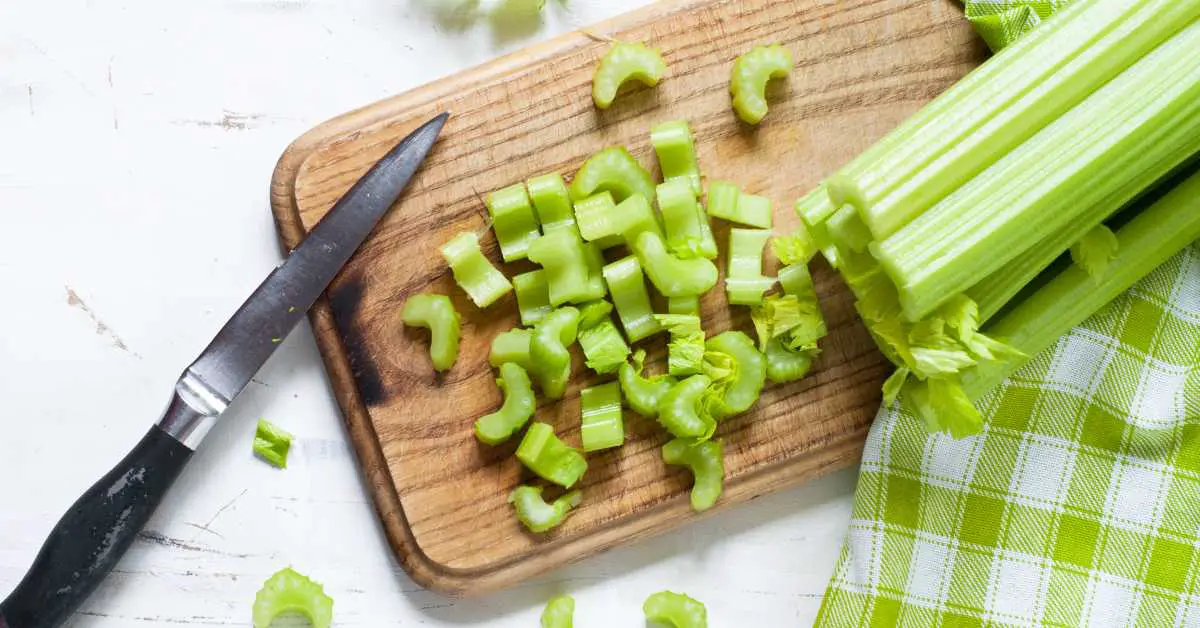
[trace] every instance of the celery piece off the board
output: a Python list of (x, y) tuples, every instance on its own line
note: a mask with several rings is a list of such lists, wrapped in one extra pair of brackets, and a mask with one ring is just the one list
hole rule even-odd
[(482, 442), (489, 445), (497, 445), (506, 441), (530, 420), (536, 408), (536, 402), (529, 376), (524, 368), (513, 362), (505, 362), (500, 367), (500, 376), (496, 381), (505, 396), (502, 405), (496, 412), (480, 417), (474, 424), (476, 436)]
[(643, 611), (646, 618), (651, 621), (677, 628), (707, 628), (707, 613), (704, 604), (684, 594), (667, 591), (662, 591), (648, 596), (643, 605)]
[(514, 288), (520, 317), (522, 325), (531, 326), (540, 320), (553, 309), (549, 300), (549, 291), (544, 270), (536, 270), (513, 276), (512, 281)]
[(615, 202), (622, 202), (634, 194), (640, 194), (649, 201), (655, 199), (655, 185), (653, 177), (624, 147), (614, 146), (602, 150), (590, 157), (578, 171), (569, 188), (573, 200), (577, 202), (605, 191), (610, 192)]
[(630, 80), (636, 80), (650, 87), (656, 86), (665, 74), (667, 68), (659, 51), (648, 47), (642, 43), (628, 42), (613, 42), (597, 66), (593, 79), (592, 93), (595, 106), (600, 109), (607, 109), (612, 105), (622, 84)]
[(539, 486), (522, 485), (514, 489), (508, 500), (513, 506), (518, 520), (531, 532), (542, 533), (562, 524), (570, 511), (582, 502), (582, 494), (577, 490), (566, 493), (550, 503), (546, 502), (542, 494), (544, 489)]
[(524, 184), (519, 183), (488, 194), (485, 200), (492, 222), (492, 227), (498, 241), (503, 259), (508, 262), (526, 258), (527, 251), (530, 243), (541, 236), (540, 228)]
[(286, 468), (288, 455), (292, 442), (293, 436), (270, 422), (260, 418), (257, 425), (253, 446), (254, 453), (267, 462), (278, 468)]
[(616, 326), (606, 314), (602, 321), (579, 332), (578, 341), (584, 353), (587, 366), (599, 374), (607, 374), (616, 373), (629, 355), (631, 351)]
[(754, 305), (762, 302), (764, 293), (775, 285), (776, 279), (762, 276), (762, 256), (764, 247), (771, 234), (769, 230), (755, 230), (732, 228), (729, 235), (728, 264), (725, 281), (728, 299), (731, 304)]
[(573, 618), (575, 607), (575, 600), (570, 595), (558, 595), (547, 602), (540, 619), (540, 628), (573, 628)]
[(664, 180), (683, 179), (690, 183), (695, 196), (701, 193), (701, 179), (694, 139), (688, 123), (684, 119), (659, 124), (651, 129), (651, 142), (657, 155)]
[(592, 452), (624, 445), (625, 437), (620, 384), (615, 381), (583, 389), (580, 394), (581, 422), (581, 438), (584, 452)]
[(777, 44), (769, 46), (758, 46), (737, 58), (733, 65), (730, 84), (733, 108), (739, 119), (748, 124), (758, 124), (768, 114), (768, 106), (766, 98), (766, 88), (769, 81), (786, 77), (791, 71), (794, 64), (791, 51), (781, 45)]
[(603, 275), (608, 287), (619, 318), (630, 342), (637, 342), (662, 330), (661, 324), (655, 319), (641, 266), (637, 258), (632, 255), (604, 266)]
[(454, 237), (439, 249), (449, 266), (456, 281), (478, 307), (485, 308), (512, 290), (512, 286), (508, 279), (488, 261), (480, 249), (478, 238), (473, 232), (464, 232)]
[(556, 436), (551, 425), (535, 421), (529, 427), (516, 452), (516, 456), (526, 468), (546, 480), (567, 488), (574, 486), (587, 470), (587, 462), (581, 453), (567, 445)]
[(409, 298), (405, 303), (402, 310), (402, 320), (405, 325), (430, 329), (430, 353), (432, 364), (437, 371), (449, 370), (455, 362), (458, 354), (460, 337), (460, 317), (448, 296), (433, 294), (418, 294)]
[(288, 566), (268, 578), (256, 595), (252, 613), (253, 628), (269, 628), (275, 618), (286, 613), (299, 613), (307, 619), (313, 628), (330, 628), (333, 615), (333, 601), (324, 591), (322, 586), (292, 569)]
[(544, 233), (568, 226), (575, 226), (575, 221), (573, 207), (569, 192), (562, 176), (556, 172), (530, 178), (526, 183), (528, 193)]

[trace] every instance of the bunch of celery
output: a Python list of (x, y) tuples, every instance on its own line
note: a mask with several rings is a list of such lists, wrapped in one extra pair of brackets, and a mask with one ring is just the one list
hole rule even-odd
[[(1109, 289), (1130, 284), (1191, 241), (1158, 229), (1156, 254), (1132, 258), (1122, 249), (1151, 236), (1129, 233), (1140, 217), (1114, 233), (1104, 224), (1200, 151), (1200, 0), (1081, 0), (1002, 51), (850, 163), (796, 206), (810, 238), (856, 293), (858, 310), (883, 352), (899, 367), (883, 388), (889, 401), (903, 390), (930, 429), (962, 436), (977, 432), (982, 419), (971, 403), (997, 382), (995, 373), (1006, 373), (1046, 345), (1045, 333), (1023, 334), (1015, 321), (1038, 320), (1045, 328), (1065, 330), (1105, 303), (1084, 298), (1089, 307), (1048, 301), (1043, 291), (1066, 291), (1052, 282), (1038, 291), (1026, 287), (1068, 251), (1083, 271), (1090, 281)], [(1164, 224), (1189, 221), (1199, 209), (1189, 198), (1175, 195), (1167, 206), (1152, 206)]]

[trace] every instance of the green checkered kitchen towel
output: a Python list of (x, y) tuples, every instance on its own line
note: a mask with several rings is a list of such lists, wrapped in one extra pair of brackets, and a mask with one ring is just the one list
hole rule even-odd
[(858, 626), (1200, 626), (1200, 244), (1196, 242), (1025, 366), (979, 404), (987, 422), (981, 435), (961, 440), (926, 433), (920, 421), (897, 406), (882, 409), (871, 429), (856, 490), (849, 532), (816, 625), (840, 628)]

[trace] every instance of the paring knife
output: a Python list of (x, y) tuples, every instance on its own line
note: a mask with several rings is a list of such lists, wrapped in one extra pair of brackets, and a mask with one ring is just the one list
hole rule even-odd
[(254, 291), (178, 381), (164, 415), (125, 458), (80, 497), (54, 527), (24, 578), (0, 606), (0, 628), (52, 628), (60, 625), (111, 570), (136, 537), (208, 431), (321, 294), (405, 188), (435, 142), (449, 114), (444, 113), (423, 124), (382, 158), (342, 197), (296, 249)]

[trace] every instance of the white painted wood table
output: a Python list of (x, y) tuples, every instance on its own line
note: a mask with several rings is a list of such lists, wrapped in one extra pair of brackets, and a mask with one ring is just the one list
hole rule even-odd
[[(522, 32), (441, 21), (417, 0), (65, 0), (54, 2), (7, 0), (0, 10), (0, 400), (0, 596), (16, 585), (51, 525), (70, 503), (133, 445), (161, 409), (176, 375), (280, 257), (267, 204), (268, 179), (276, 159), (292, 138), (328, 117), (484, 61), (496, 55), (644, 4), (646, 0), (551, 0), (545, 19)], [(561, 591), (577, 597), (577, 626), (642, 626), (640, 604), (648, 593), (666, 588), (685, 591), (707, 602), (713, 627), (809, 625), (819, 605), (848, 521), (854, 472), (847, 470), (654, 539), (612, 551), (508, 591), (477, 599), (453, 600), (420, 589), (396, 566), (365, 494), (307, 325), (285, 340), (278, 353), (217, 427), (139, 541), (69, 626), (116, 628), (175, 625), (249, 626), (253, 596), (267, 575), (288, 564), (322, 582), (335, 599), (336, 626), (535, 626), (544, 600)], [(252, 457), (250, 446), (257, 417), (275, 421), (299, 436), (288, 470), (278, 471)]]

